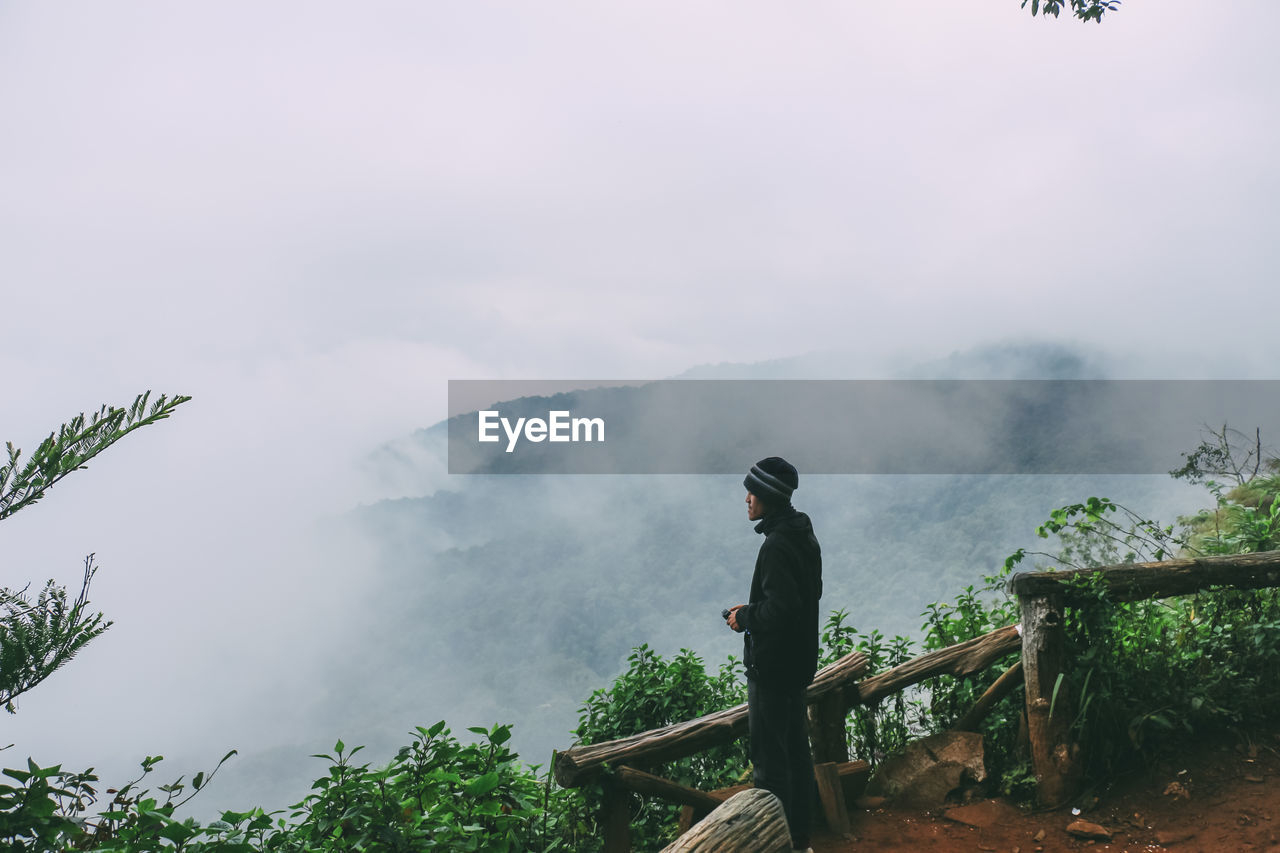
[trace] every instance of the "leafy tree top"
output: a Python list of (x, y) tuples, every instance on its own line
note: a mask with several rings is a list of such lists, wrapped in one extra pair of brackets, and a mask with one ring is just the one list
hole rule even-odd
[[(1067, 0), (1066, 4), (1074, 16), (1082, 21), (1094, 21), (1100, 23), (1104, 13), (1116, 11), (1120, 4), (1120, 0)], [(1047, 15), (1058, 17), (1064, 5), (1063, 0), (1022, 0), (1021, 7), (1026, 8), (1030, 3), (1032, 15), (1037, 15), (1042, 11)]]

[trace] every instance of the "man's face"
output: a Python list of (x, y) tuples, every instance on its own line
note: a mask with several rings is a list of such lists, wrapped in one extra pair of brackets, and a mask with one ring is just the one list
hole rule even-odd
[(748, 519), (752, 521), (759, 520), (764, 517), (765, 507), (764, 503), (755, 495), (749, 492), (747, 492), (746, 500), (748, 511)]

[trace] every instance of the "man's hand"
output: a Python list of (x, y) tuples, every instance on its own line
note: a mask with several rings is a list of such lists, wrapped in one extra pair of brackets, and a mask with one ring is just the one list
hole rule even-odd
[(731, 607), (727, 621), (729, 627), (736, 632), (742, 632), (745, 627), (740, 625), (737, 620), (738, 611), (747, 605), (738, 605), (732, 608)]

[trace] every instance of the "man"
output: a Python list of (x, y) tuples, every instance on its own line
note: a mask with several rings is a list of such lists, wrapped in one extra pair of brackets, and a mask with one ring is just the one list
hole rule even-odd
[(780, 457), (768, 457), (752, 466), (744, 481), (749, 520), (758, 521), (755, 531), (766, 535), (758, 553), (748, 603), (731, 608), (726, 621), (733, 630), (744, 633), (744, 661), (747, 671), (750, 751), (756, 787), (767, 789), (781, 799), (790, 829), (794, 850), (808, 849), (815, 782), (806, 724), (805, 690), (816, 672), (819, 638), (818, 602), (822, 591), (820, 547), (808, 517), (791, 506), (791, 495), (798, 486), (798, 470)]

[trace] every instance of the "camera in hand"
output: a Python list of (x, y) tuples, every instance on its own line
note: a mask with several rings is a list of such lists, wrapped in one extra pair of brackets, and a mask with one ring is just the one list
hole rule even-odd
[(730, 609), (724, 609), (721, 614), (723, 619), (726, 621), (728, 621), (730, 614)]

